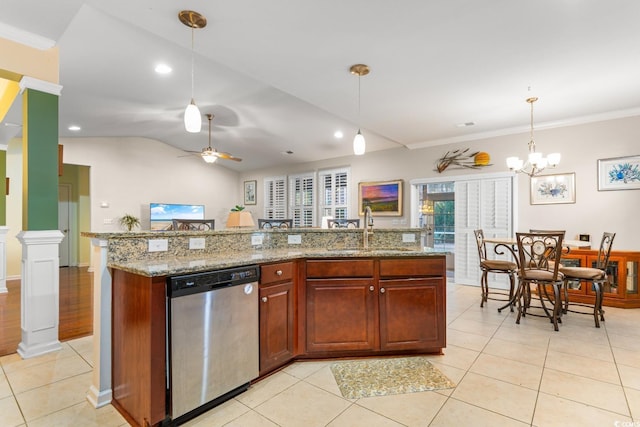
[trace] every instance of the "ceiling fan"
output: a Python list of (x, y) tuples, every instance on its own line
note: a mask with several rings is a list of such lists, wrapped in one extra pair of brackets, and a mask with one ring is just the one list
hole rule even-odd
[(208, 147), (204, 148), (201, 152), (193, 152), (200, 154), (204, 161), (208, 163), (213, 163), (219, 158), (227, 160), (242, 161), (242, 159), (225, 152), (219, 152), (215, 149), (211, 147), (211, 122), (214, 115), (209, 113), (210, 114), (206, 114), (209, 123), (208, 136)]

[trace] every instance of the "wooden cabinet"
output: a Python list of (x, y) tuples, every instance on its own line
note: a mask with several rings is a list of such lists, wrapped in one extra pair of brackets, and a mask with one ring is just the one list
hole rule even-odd
[(112, 403), (131, 425), (146, 426), (159, 424), (166, 419), (165, 399), (166, 395), (165, 356), (166, 352), (165, 323), (166, 279), (162, 277), (145, 277), (118, 270), (112, 270), (113, 291), (112, 308), (113, 317), (112, 356), (112, 382), (113, 398)]
[(446, 267), (445, 257), (422, 259), (381, 259), (379, 269), (380, 273), (379, 286), (380, 342), (380, 350), (419, 350), (442, 349), (446, 344), (446, 284), (444, 274)]
[[(640, 252), (626, 251), (612, 251), (607, 272), (608, 276), (608, 283), (604, 285), (603, 305), (624, 308), (640, 308), (640, 296), (638, 292), (638, 267), (640, 263)], [(586, 249), (573, 249), (567, 254), (562, 256), (562, 264), (566, 266), (595, 267), (598, 251)], [(593, 304), (595, 299), (595, 294), (588, 282), (570, 281), (568, 285), (569, 299), (577, 302)]]
[(426, 258), (310, 260), (306, 264), (306, 353), (327, 356), (363, 352), (382, 352), (405, 351), (439, 352), (446, 345), (445, 284), (444, 280), (445, 264), (444, 256)]
[(291, 262), (261, 265), (261, 276), (259, 293), (260, 301), (260, 375), (263, 375), (281, 366), (291, 360), (294, 355), (294, 291), (295, 263)]
[(378, 344), (376, 323), (376, 296), (374, 282), (374, 259), (323, 259), (321, 260), (307, 260), (306, 268), (306, 353), (326, 353), (342, 351), (370, 351), (376, 349)]

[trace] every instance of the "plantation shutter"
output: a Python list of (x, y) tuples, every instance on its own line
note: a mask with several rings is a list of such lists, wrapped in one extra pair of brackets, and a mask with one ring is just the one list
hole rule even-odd
[(292, 219), (294, 227), (312, 227), (314, 224), (314, 209), (315, 211), (314, 200), (315, 196), (314, 191), (314, 173), (292, 176), (289, 179), (290, 192), (289, 205), (289, 211)]
[[(512, 177), (495, 178), (460, 181), (455, 181), (455, 283), (475, 285), (479, 287), (481, 272), (479, 266), (478, 252), (474, 234), (474, 229), (483, 229), (486, 238), (495, 237), (512, 237), (513, 233), (512, 218), (513, 214)], [(506, 275), (497, 275), (491, 274), (488, 279), (491, 287), (507, 288), (508, 284)], [(511, 259), (510, 255), (496, 255), (490, 244), (486, 255), (491, 259)]]
[(325, 170), (319, 172), (320, 190), (320, 212), (321, 216), (330, 216), (336, 219), (345, 219), (349, 218), (349, 211), (348, 206), (350, 189), (349, 186), (349, 168), (343, 168), (345, 169)]
[(287, 206), (286, 201), (286, 177), (282, 176), (283, 177), (270, 177), (264, 179), (264, 218), (273, 219), (286, 219), (286, 210)]

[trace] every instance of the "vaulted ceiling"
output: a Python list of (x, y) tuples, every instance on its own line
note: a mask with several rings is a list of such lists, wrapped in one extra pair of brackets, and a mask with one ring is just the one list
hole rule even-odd
[[(368, 151), (399, 147), (416, 148), (528, 130), (529, 106), (524, 100), (533, 94), (541, 99), (535, 105), (535, 121), (538, 128), (640, 114), (640, 2), (629, 0), (446, 1), (408, 0), (397, 2), (374, 0), (248, 0), (244, 1), (148, 0), (3, 0), (0, 10), (0, 37), (24, 42), (33, 34), (60, 47), (60, 136), (65, 137), (103, 137), (136, 136), (156, 139), (184, 150), (198, 151), (208, 145), (205, 118), (201, 134), (187, 134), (182, 123), (182, 114), (191, 97), (191, 30), (177, 20), (180, 9), (197, 10), (209, 20), (206, 28), (194, 30), (195, 100), (202, 114), (213, 113), (212, 147), (243, 158), (243, 162), (218, 161), (214, 166), (243, 171), (337, 157), (352, 154), (352, 140), (359, 126), (366, 138)], [(369, 65), (372, 73), (359, 79), (349, 73), (349, 67), (357, 62)], [(14, 104), (4, 122), (21, 124), (20, 108)], [(161, 62), (173, 68), (170, 74), (158, 75), (153, 68)], [(68, 131), (70, 124), (81, 126), (81, 131)], [(345, 134), (341, 140), (333, 136), (338, 129)], [(362, 98), (358, 108), (358, 83)]]

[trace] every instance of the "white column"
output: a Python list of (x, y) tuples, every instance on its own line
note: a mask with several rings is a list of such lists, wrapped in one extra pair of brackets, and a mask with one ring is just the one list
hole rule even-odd
[(7, 254), (6, 247), (6, 236), (8, 232), (9, 228), (6, 226), (0, 226), (0, 293), (7, 293), (8, 291), (6, 284), (7, 277), (6, 270), (6, 258)]
[(108, 240), (92, 239), (92, 255), (91, 264), (93, 268), (94, 297), (93, 314), (93, 374), (92, 383), (86, 397), (92, 405), (97, 408), (104, 406), (110, 403), (112, 399), (111, 372), (111, 313), (112, 291), (111, 275), (107, 267)]
[(61, 345), (58, 339), (59, 321), (59, 245), (63, 238), (63, 234), (58, 230), (37, 230), (35, 231), (22, 231), (16, 236), (22, 245), (21, 307), (21, 318), (22, 340), (18, 346), (17, 352), (23, 358), (30, 358), (61, 349)]

